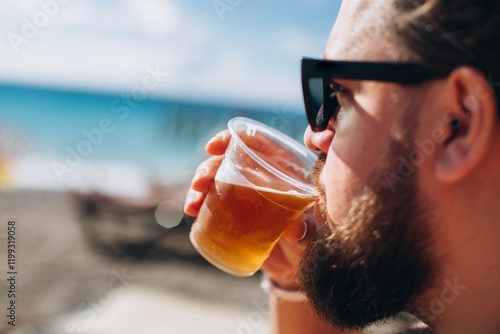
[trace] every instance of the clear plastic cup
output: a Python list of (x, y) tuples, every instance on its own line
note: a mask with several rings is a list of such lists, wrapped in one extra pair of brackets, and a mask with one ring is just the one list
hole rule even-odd
[(228, 126), (232, 137), (223, 161), (217, 172), (216, 177), (190, 233), (190, 240), (198, 252), (213, 265), (230, 274), (243, 277), (253, 275), (261, 266), (288, 225), (299, 218), (315, 202), (316, 194), (312, 181), (312, 168), (317, 157), (312, 151), (280, 132), (254, 120), (240, 117), (230, 120)]

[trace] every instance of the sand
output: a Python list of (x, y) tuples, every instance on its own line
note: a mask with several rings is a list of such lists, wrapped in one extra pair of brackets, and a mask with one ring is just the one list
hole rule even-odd
[[(160, 237), (155, 246), (148, 249), (118, 246), (118, 242), (110, 237), (114, 234), (108, 230), (105, 242), (109, 248), (99, 248), (87, 238), (78, 212), (69, 194), (44, 192), (2, 192), (0, 196), (0, 232), (2, 248), (0, 254), (0, 274), (7, 277), (6, 258), (6, 245), (7, 221), (16, 220), (16, 236), (16, 328), (7, 324), (8, 318), (2, 314), (0, 325), (0, 334), (14, 330), (18, 333), (46, 333), (65, 317), (85, 314), (84, 310), (93, 310), (102, 318), (116, 304), (110, 299), (121, 298), (125, 294), (133, 294), (140, 300), (140, 296), (155, 296), (157, 302), (164, 299), (166, 305), (173, 302), (181, 308), (179, 301), (185, 300), (187, 304), (204, 305), (208, 314), (212, 310), (238, 309), (243, 315), (255, 309), (255, 302), (265, 303), (267, 298), (258, 285), (259, 277), (237, 278), (223, 273), (212, 267), (197, 255), (190, 245), (188, 238), (188, 228), (183, 224), (171, 230), (164, 229), (149, 221), (151, 229)], [(9, 302), (6, 279), (0, 296), (0, 309), (5, 310)], [(185, 319), (186, 328), (197, 321), (196, 311), (191, 320)], [(148, 333), (148, 323), (143, 323), (144, 332)], [(134, 241), (124, 237), (116, 233), (121, 240)], [(162, 333), (171, 333), (167, 326)], [(198, 314), (204, 308), (197, 307)], [(124, 231), (131, 227), (121, 226)]]
[[(185, 333), (268, 333), (267, 296), (259, 287), (259, 274), (249, 278), (239, 278), (228, 275), (207, 264), (194, 250), (188, 241), (189, 223), (185, 221), (175, 228), (167, 229), (156, 224), (153, 214), (136, 210), (124, 213), (113, 212), (113, 206), (98, 214), (98, 219), (87, 211), (87, 219), (82, 219), (81, 207), (75, 204), (74, 198), (67, 193), (24, 191), (0, 192), (0, 276), (3, 282), (0, 292), (0, 333), (21, 334), (83, 333), (88, 334)], [(9, 325), (7, 315), (10, 298), (8, 298), (7, 229), (9, 221), (16, 221), (16, 281), (15, 285), (16, 327)], [(372, 333), (392, 332), (393, 326), (371, 328)], [(178, 189), (170, 198), (180, 202), (185, 189)]]

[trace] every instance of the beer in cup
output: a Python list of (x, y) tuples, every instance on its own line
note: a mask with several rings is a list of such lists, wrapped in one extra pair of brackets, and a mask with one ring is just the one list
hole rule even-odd
[(315, 203), (316, 195), (312, 180), (312, 168), (317, 157), (314, 153), (287, 136), (259, 122), (246, 118), (238, 117), (229, 121), (229, 128), (232, 138), (210, 189), (190, 233), (190, 239), (194, 247), (206, 260), (227, 273), (238, 276), (250, 276), (256, 272), (267, 258), (286, 227), (298, 218)]

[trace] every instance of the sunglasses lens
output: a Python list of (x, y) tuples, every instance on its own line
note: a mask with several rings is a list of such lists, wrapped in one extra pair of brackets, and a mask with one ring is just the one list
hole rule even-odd
[(317, 132), (320, 131), (324, 131), (327, 127), (330, 119), (336, 107), (336, 98), (331, 94), (333, 93), (329, 85), (329, 83), (322, 78), (311, 78), (308, 80), (310, 101), (309, 110), (310, 115), (308, 115), (309, 120), (312, 130)]
[(312, 111), (313, 111), (315, 115), (317, 115), (323, 104), (324, 95), (323, 88), (323, 79), (321, 78), (310, 78), (309, 81), (309, 86), (311, 102)]
[(310, 124), (313, 130), (317, 131), (321, 128), (324, 121), (324, 111), (323, 106), (324, 102), (323, 79), (321, 78), (309, 78), (310, 107), (309, 105), (311, 115), (309, 115), (309, 120), (314, 124)]

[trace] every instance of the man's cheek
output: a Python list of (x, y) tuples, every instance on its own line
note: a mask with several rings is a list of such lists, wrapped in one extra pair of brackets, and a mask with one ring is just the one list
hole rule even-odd
[(346, 107), (345, 104), (342, 108), (342, 112), (336, 127), (336, 134), (340, 134), (341, 135), (345, 132), (352, 132), (353, 129), (358, 126), (360, 121), (357, 113), (354, 107), (350, 106)]
[(350, 199), (351, 194), (350, 189), (350, 181), (352, 174), (345, 164), (334, 154), (334, 153), (328, 155), (328, 158), (322, 173), (320, 176), (320, 181), (325, 191), (326, 212), (331, 220), (336, 221), (346, 214), (348, 210)]

